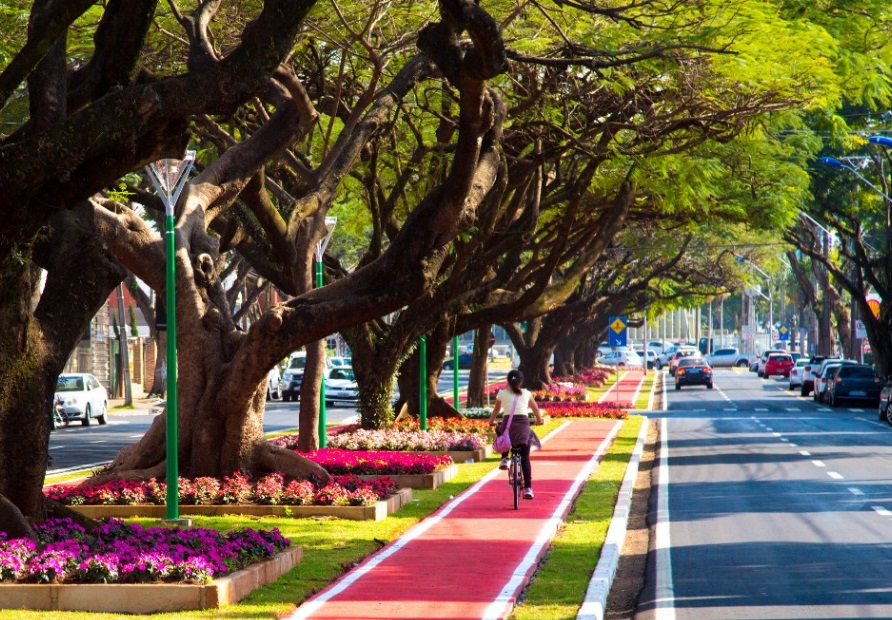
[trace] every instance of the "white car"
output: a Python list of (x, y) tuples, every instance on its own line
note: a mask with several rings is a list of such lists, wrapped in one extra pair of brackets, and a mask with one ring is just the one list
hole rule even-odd
[(358, 385), (355, 379), (355, 375), (352, 367), (335, 367), (330, 370), (325, 380), (325, 398), (327, 406), (341, 405), (354, 406), (357, 404), (359, 397)]
[(799, 358), (796, 362), (790, 372), (789, 381), (789, 389), (792, 390), (797, 387), (801, 387), (803, 382), (804, 367), (809, 364), (809, 358)]
[(281, 380), (281, 375), (278, 366), (274, 366), (268, 373), (267, 400), (282, 399)]
[(643, 366), (643, 359), (634, 351), (630, 350), (619, 350), (617, 351), (612, 351), (597, 359), (597, 363), (608, 366)]
[(89, 426), (94, 417), (101, 426), (107, 423), (107, 407), (108, 400), (107, 391), (91, 373), (65, 373), (58, 377), (55, 396), (61, 399), (62, 409), (61, 413), (67, 421), (80, 419), (83, 426)]
[(329, 357), (328, 360), (329, 367), (352, 367), (352, 358), (348, 357)]
[[(648, 347), (647, 352), (647, 368), (651, 369), (658, 366), (658, 360), (656, 352)], [(644, 350), (634, 350), (640, 357), (644, 358)]]

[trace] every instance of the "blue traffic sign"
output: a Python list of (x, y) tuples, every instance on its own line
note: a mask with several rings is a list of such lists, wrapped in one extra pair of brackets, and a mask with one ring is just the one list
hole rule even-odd
[(785, 325), (781, 325), (778, 330), (778, 339), (781, 341), (790, 341), (790, 328)]
[(610, 316), (608, 319), (608, 343), (610, 347), (622, 347), (627, 346), (627, 328), (628, 322), (627, 317), (621, 316)]

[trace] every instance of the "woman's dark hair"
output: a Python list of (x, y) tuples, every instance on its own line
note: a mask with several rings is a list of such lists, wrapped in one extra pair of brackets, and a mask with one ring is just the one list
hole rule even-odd
[(521, 387), (523, 383), (524, 378), (522, 373), (518, 370), (512, 370), (508, 372), (507, 378), (508, 386), (510, 387), (513, 393), (518, 394), (522, 393)]

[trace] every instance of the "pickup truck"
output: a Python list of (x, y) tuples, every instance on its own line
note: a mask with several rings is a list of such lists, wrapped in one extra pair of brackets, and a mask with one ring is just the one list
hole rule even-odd
[(713, 353), (706, 355), (706, 359), (711, 367), (749, 367), (755, 359), (755, 355), (742, 353), (735, 347), (717, 349)]

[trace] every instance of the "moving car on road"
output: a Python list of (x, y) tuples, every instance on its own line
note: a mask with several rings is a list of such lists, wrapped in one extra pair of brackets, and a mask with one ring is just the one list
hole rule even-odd
[(679, 347), (672, 356), (669, 361), (669, 373), (673, 376), (680, 360), (689, 357), (695, 357), (703, 359), (698, 348), (694, 347), (685, 346), (683, 347)]
[(769, 355), (776, 353), (786, 353), (786, 351), (778, 349), (768, 349), (763, 351), (760, 357), (759, 357), (756, 369), (757, 374), (759, 377), (763, 377), (765, 366), (768, 360)]
[(67, 421), (80, 419), (83, 426), (89, 426), (93, 417), (102, 425), (107, 424), (107, 404), (108, 400), (107, 391), (91, 373), (66, 373), (58, 377), (55, 395), (61, 399), (62, 407), (61, 413)]
[(698, 355), (691, 355), (680, 359), (675, 370), (675, 389), (680, 390), (683, 385), (705, 385), (707, 389), (713, 389), (713, 373), (711, 368), (704, 358)]
[(768, 356), (761, 375), (764, 379), (776, 375), (780, 375), (785, 377), (789, 377), (792, 368), (794, 364), (792, 357), (786, 353), (773, 353)]

